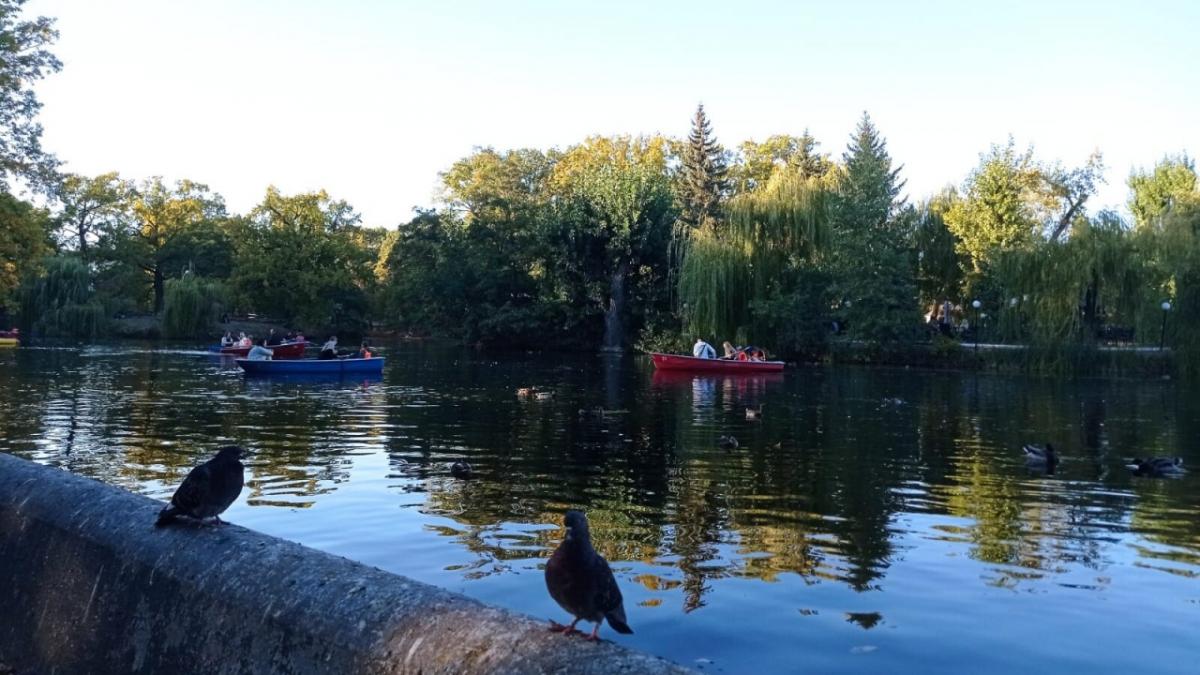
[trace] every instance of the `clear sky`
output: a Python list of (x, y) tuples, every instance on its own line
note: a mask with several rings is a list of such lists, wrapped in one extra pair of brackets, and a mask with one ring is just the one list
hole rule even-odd
[(885, 136), (915, 199), (963, 179), (989, 145), (1013, 137), (1044, 160), (1080, 165), (1095, 147), (1104, 153), (1109, 178), (1092, 207), (1124, 203), (1129, 170), (1182, 150), (1200, 156), (1200, 1), (983, 2), (960, 0), (921, 2), (751, 2), (443, 0), (31, 0), (28, 12), (57, 17), (64, 70), (38, 85), (46, 145), (74, 172), (93, 174), (116, 169), (129, 179), (158, 175), (204, 181), (240, 212), (253, 206), (271, 183), (288, 192), (323, 188), (361, 210), (365, 224), (392, 226), (411, 217), (411, 207), (433, 205), (439, 173), (475, 146), (562, 148), (593, 134), (686, 133), (697, 101), (705, 104), (719, 139), (729, 148), (744, 139), (811, 130), (825, 152), (840, 155), (861, 111), (868, 110)]

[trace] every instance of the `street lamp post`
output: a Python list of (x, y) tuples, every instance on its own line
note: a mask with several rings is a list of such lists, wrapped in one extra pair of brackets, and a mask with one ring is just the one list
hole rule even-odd
[(980, 300), (977, 299), (971, 302), (973, 308), (975, 309), (976, 318), (976, 322), (974, 326), (974, 350), (977, 354), (978, 349), (980, 330), (981, 330), (980, 317), (980, 309), (982, 305)]
[(1163, 310), (1163, 314), (1160, 332), (1160, 351), (1164, 350), (1165, 342), (1165, 328), (1167, 320), (1167, 315), (1171, 308), (1171, 305), (1169, 301), (1163, 301), (1161, 304), (1161, 309)]

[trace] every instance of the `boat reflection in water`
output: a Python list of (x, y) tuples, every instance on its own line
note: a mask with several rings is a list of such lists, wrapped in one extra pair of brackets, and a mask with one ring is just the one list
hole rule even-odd
[(666, 390), (690, 387), (692, 391), (693, 418), (707, 417), (702, 413), (714, 410), (719, 390), (722, 394), (720, 400), (726, 403), (727, 408), (735, 402), (746, 407), (756, 407), (761, 405), (769, 389), (774, 389), (783, 385), (785, 378), (783, 372), (734, 374), (724, 373), (698, 373), (682, 371), (656, 369), (652, 376), (652, 387), (659, 389)]

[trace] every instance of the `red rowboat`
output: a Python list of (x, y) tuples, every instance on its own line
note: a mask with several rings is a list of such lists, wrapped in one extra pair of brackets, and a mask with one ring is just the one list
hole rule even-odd
[[(307, 344), (305, 341), (297, 342), (287, 343), (267, 348), (272, 350), (274, 359), (299, 359), (304, 357)], [(242, 347), (238, 346), (221, 348), (220, 354), (224, 356), (235, 356), (239, 358), (245, 358), (248, 354), (252, 346)]]
[(656, 369), (663, 370), (701, 372), (746, 373), (778, 372), (783, 370), (785, 363), (781, 361), (743, 361), (728, 359), (706, 359), (689, 356), (657, 353), (652, 353), (651, 356)]

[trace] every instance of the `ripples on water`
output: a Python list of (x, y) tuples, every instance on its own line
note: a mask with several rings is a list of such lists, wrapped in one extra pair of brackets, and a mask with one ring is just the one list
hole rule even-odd
[[(1121, 465), (1131, 455), (1180, 455), (1194, 468), (1200, 461), (1192, 445), (1200, 428), (1200, 395), (1184, 384), (1122, 380), (1061, 381), (894, 370), (798, 368), (779, 376), (744, 378), (663, 377), (643, 359), (520, 355), (496, 358), (455, 350), (393, 345), (385, 378), (374, 380), (246, 379), (232, 362), (195, 351), (118, 344), (85, 348), (23, 349), (0, 352), (0, 449), (165, 500), (188, 469), (226, 441), (250, 447), (249, 484), (228, 519), (538, 616), (564, 618), (545, 592), (539, 568), (561, 535), (557, 520), (568, 506), (587, 509), (598, 548), (613, 562), (636, 634), (618, 641), (712, 672), (870, 671), (1001, 672), (1016, 670), (1192, 671), (1200, 646), (1194, 627), (1200, 614), (1200, 472), (1174, 480), (1133, 478)], [(1025, 467), (1020, 444), (1048, 440), (1061, 447), (1065, 459), (1052, 477)], [(475, 465), (476, 480), (450, 478), (447, 464), (462, 457)], [(531, 386), (556, 393), (551, 401), (517, 400), (515, 388)], [(717, 448), (724, 433), (739, 438), (737, 451)], [(765, 419), (748, 422), (743, 411), (761, 404)]]

